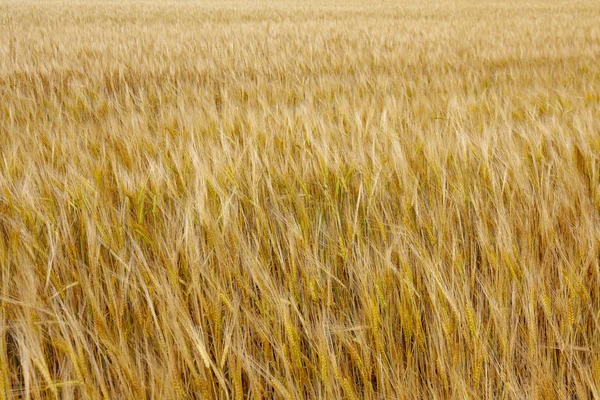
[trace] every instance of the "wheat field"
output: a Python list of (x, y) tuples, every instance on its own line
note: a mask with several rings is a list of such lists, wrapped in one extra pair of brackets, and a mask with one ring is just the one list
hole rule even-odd
[(600, 399), (600, 4), (596, 1), (355, 1), (148, 1), (4, 0), (0, 2), (0, 399)]

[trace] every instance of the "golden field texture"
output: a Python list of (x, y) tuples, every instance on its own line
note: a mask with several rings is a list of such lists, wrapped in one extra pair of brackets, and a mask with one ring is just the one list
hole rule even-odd
[(17, 1), (0, 2), (0, 399), (483, 399), (600, 399), (600, 3), (591, 0), (575, 2), (541, 1), (329, 2), (217, 2)]

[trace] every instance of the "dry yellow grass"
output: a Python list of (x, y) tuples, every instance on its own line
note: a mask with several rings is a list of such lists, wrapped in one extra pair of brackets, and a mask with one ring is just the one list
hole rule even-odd
[(600, 3), (590, 0), (575, 2), (542, 1), (328, 2), (140, 2), (4, 1), (0, 5), (0, 399), (22, 398), (93, 399), (199, 398), (214, 399), (585, 399), (600, 399)]

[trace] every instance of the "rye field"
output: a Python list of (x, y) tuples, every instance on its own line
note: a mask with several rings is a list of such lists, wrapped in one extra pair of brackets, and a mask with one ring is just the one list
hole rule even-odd
[(424, 1), (290, 0), (272, 1), (0, 0), (0, 399), (383, 399), (600, 399), (600, 5), (599, 1), (436, 0)]

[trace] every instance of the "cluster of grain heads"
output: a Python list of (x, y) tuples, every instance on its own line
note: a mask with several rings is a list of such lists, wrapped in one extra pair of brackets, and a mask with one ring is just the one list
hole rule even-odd
[(240, 399), (600, 398), (600, 256), (600, 71), (597, 62), (600, 6), (585, 0), (573, 5), (535, 1), (526, 4), (456, 1), (421, 4), (326, 0), (328, 4), (244, 4), (67, 2), (36, 3), (25, 0), (0, 6), (0, 398), (91, 398)]

